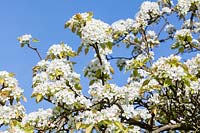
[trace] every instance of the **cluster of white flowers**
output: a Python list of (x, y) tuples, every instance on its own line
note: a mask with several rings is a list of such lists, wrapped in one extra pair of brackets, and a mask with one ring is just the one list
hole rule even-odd
[(24, 127), (28, 125), (30, 126), (37, 127), (41, 129), (45, 129), (47, 127), (49, 128), (52, 127), (56, 126), (54, 125), (53, 124), (51, 121), (51, 118), (53, 118), (53, 113), (52, 109), (48, 109), (44, 110), (43, 109), (39, 109), (37, 112), (33, 112), (28, 114), (23, 117), (25, 118), (23, 118), (21, 123)]
[(119, 96), (124, 99), (125, 99), (125, 104), (128, 100), (128, 102), (132, 102), (133, 101), (137, 98), (140, 97), (139, 91), (142, 86), (142, 85), (141, 81), (135, 81), (131, 82), (126, 86), (119, 90)]
[(183, 15), (183, 16), (187, 15), (191, 8), (191, 6), (195, 5), (198, 9), (200, 6), (200, 0), (178, 0), (178, 2), (176, 6), (177, 10), (179, 11), (179, 15)]
[(159, 78), (168, 78), (172, 80), (181, 80), (183, 76), (186, 76), (186, 73), (182, 66), (177, 63), (180, 61), (181, 57), (179, 56), (170, 55), (169, 57), (162, 57), (157, 60), (152, 66), (152, 70), (154, 71), (154, 75), (158, 77)]
[(66, 58), (64, 57), (71, 55), (69, 54), (75, 53), (72, 49), (72, 48), (65, 44), (61, 43), (62, 44), (55, 44), (50, 47), (47, 53), (47, 56), (53, 57)]
[(189, 73), (193, 75), (197, 75), (200, 74), (200, 54), (197, 54), (196, 56), (191, 59), (186, 61), (185, 63), (189, 69)]
[(162, 9), (162, 13), (165, 13), (170, 14), (172, 10), (168, 7), (163, 7)]
[[(34, 73), (33, 82), (33, 91), (32, 96), (36, 97), (36, 100), (39, 101), (43, 99), (44, 98), (51, 100), (51, 102), (57, 105), (61, 105), (67, 108), (73, 109), (74, 107), (79, 104), (80, 106), (83, 105), (84, 107), (88, 107), (91, 105), (90, 100), (86, 99), (81, 93), (81, 87), (79, 82), (80, 80), (80, 75), (74, 72), (72, 62), (68, 61), (67, 60), (67, 59), (49, 58), (52, 60), (41, 60), (33, 69)], [(56, 53), (51, 53), (56, 56), (56, 55), (66, 51), (68, 50), (72, 51), (72, 49), (71, 48), (61, 44), (62, 45), (55, 45), (50, 48), (48, 53), (54, 52), (58, 52)], [(78, 104), (75, 105), (75, 103), (78, 103)]]
[[(54, 89), (58, 88), (58, 85), (62, 88), (66, 87), (66, 85), (65, 81), (68, 81), (70, 86), (74, 87), (80, 79), (80, 75), (72, 71), (72, 64), (64, 59), (55, 59), (51, 61), (52, 62), (42, 60), (36, 65), (43, 70), (45, 69), (47, 71), (42, 71), (41, 73), (37, 73), (33, 78), (33, 81), (34, 93), (38, 93), (43, 90), (43, 94), (45, 95), (44, 91), (45, 93), (48, 89), (49, 90), (53, 92), (57, 92), (55, 91), (57, 90), (53, 91)], [(52, 87), (50, 86), (54, 86), (54, 88)], [(50, 88), (53, 89), (53, 90), (51, 90), (50, 89)]]
[(192, 92), (197, 93), (200, 91), (200, 79), (199, 77), (197, 81), (191, 81), (190, 84), (190, 88), (187, 89), (190, 90), (192, 89)]
[(100, 101), (104, 99), (108, 99), (110, 102), (115, 100), (117, 99), (121, 99), (119, 100), (121, 103), (132, 102), (137, 98), (139, 97), (139, 89), (141, 88), (142, 84), (142, 83), (135, 81), (136, 82), (132, 82), (126, 86), (122, 87), (120, 87), (114, 84), (108, 84), (103, 86), (101, 83), (95, 82), (93, 85), (89, 86), (89, 93), (92, 97), (92, 99), (94, 103)]
[(159, 44), (159, 41), (157, 36), (155, 32), (156, 31), (148, 30), (147, 33), (146, 38), (147, 36), (147, 41), (151, 46), (152, 47), (155, 45)]
[(159, 96), (159, 94), (157, 93), (153, 93), (153, 95), (148, 99), (148, 103), (149, 102), (153, 104), (157, 104), (160, 103)]
[(167, 24), (165, 28), (165, 31), (169, 34), (173, 34), (176, 30), (174, 26), (175, 25), (169, 24)]
[(0, 133), (28, 133), (23, 129), (22, 129), (18, 126), (12, 126), (12, 127), (5, 131), (1, 132)]
[(200, 31), (200, 22), (196, 21), (198, 22), (194, 22), (194, 27), (195, 25), (194, 31), (195, 33), (199, 33)]
[(100, 111), (87, 111), (81, 112), (77, 117), (76, 115), (76, 120), (79, 121), (80, 121), (84, 124), (95, 124), (104, 120), (115, 121), (120, 121), (119, 114), (120, 116), (120, 109), (115, 105), (112, 106), (104, 109), (103, 109)]
[(5, 102), (13, 98), (18, 101), (19, 101), (19, 100), (22, 96), (23, 91), (18, 85), (18, 81), (14, 78), (14, 74), (10, 73), (9, 73), (6, 71), (0, 71), (0, 86), (1, 88), (0, 95), (1, 93), (0, 97), (0, 101), (4, 103)]
[(111, 67), (110, 62), (107, 61), (105, 57), (106, 56), (101, 56), (102, 66), (100, 63), (99, 59), (96, 57), (92, 60), (91, 61), (88, 65), (84, 70), (85, 76), (89, 78), (91, 80), (98, 80), (101, 75), (102, 77), (102, 73), (104, 73), (104, 75), (106, 75), (110, 77), (111, 76), (110, 67)]
[(127, 118), (127, 119), (132, 118), (139, 116), (144, 120), (151, 118), (151, 114), (150, 113), (147, 109), (144, 108), (140, 109), (142, 108), (138, 109), (134, 109), (134, 106), (132, 105), (123, 105), (122, 107), (124, 111), (125, 112), (121, 115), (123, 116)]
[(127, 32), (132, 29), (135, 23), (136, 22), (132, 19), (129, 18), (125, 20), (119, 20), (115, 22), (111, 25), (111, 27), (114, 33), (123, 33)]
[[(133, 126), (135, 127), (131, 126), (127, 125), (129, 124), (122, 123), (123, 127), (128, 128), (128, 133), (141, 133), (141, 128), (138, 126)], [(109, 124), (106, 129), (105, 132), (107, 133), (111, 133), (120, 131), (122, 130), (118, 128), (120, 127), (118, 127), (113, 123), (111, 124)]]
[(62, 90), (61, 90), (56, 93), (51, 97), (51, 101), (56, 105), (62, 105), (66, 108), (74, 109), (73, 108), (75, 107), (73, 106), (79, 105), (79, 106), (81, 105), (87, 108), (89, 108), (92, 104), (92, 103), (89, 99), (85, 98), (82, 94), (79, 94), (79, 96), (76, 96), (74, 92), (69, 89), (64, 88), (66, 89)]
[(139, 54), (136, 58), (132, 58), (131, 60), (126, 60), (126, 67), (125, 65), (126, 70), (130, 70), (134, 68), (138, 68), (137, 69), (142, 66), (146, 63), (146, 60), (147, 62), (149, 58), (152, 59), (154, 59), (154, 52), (150, 51), (148, 56), (146, 53)]
[(186, 15), (188, 12), (190, 8), (191, 4), (191, 0), (178, 0), (177, 9), (179, 11), (180, 15)]
[(15, 104), (17, 105), (4, 106), (0, 106), (0, 125), (3, 124), (9, 124), (12, 120), (22, 118), (24, 116), (25, 112), (25, 111), (24, 107), (20, 104)]
[(180, 45), (186, 47), (184, 48), (189, 48), (191, 43), (193, 43), (193, 37), (190, 30), (188, 29), (183, 29), (176, 31), (175, 36), (174, 36), (176, 40), (175, 44), (173, 45)]
[(70, 27), (68, 28), (72, 29), (76, 26), (77, 27), (78, 25), (80, 29), (83, 25), (84, 26), (85, 23), (93, 17), (91, 16), (93, 16), (91, 12), (84, 12), (86, 13), (80, 13), (74, 15), (74, 17), (73, 15), (71, 19), (66, 22), (66, 24)]
[(182, 40), (180, 39), (188, 37), (192, 38), (191, 31), (188, 29), (182, 29), (177, 31), (176, 30), (175, 37), (176, 40)]
[(92, 19), (91, 21), (87, 21), (85, 26), (81, 29), (81, 35), (82, 43), (86, 45), (100, 44), (104, 44), (110, 42), (112, 42), (113, 41), (111, 32), (111, 27), (107, 24), (100, 20)]
[(136, 17), (136, 21), (142, 25), (145, 26), (149, 23), (147, 22), (151, 20), (156, 20), (161, 13), (161, 11), (160, 11), (158, 3), (156, 2), (144, 1), (146, 2), (143, 2), (140, 8), (140, 10), (137, 15)]
[(107, 85), (103, 86), (102, 83), (98, 82), (95, 82), (93, 85), (89, 86), (89, 90), (88, 93), (92, 96), (92, 100), (95, 102), (98, 101), (96, 102), (103, 100), (101, 99), (108, 98), (109, 100), (113, 99), (114, 96), (117, 97), (118, 92), (120, 88), (120, 87), (117, 86), (113, 84), (109, 85)]
[(33, 37), (29, 34), (24, 34), (26, 35), (23, 35), (19, 37), (18, 38), (18, 39), (21, 45), (22, 44), (29, 44), (32, 38)]

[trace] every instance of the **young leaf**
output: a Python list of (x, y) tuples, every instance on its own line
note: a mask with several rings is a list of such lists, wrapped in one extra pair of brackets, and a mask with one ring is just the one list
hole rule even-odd
[(44, 99), (42, 98), (44, 98), (42, 94), (38, 94), (36, 97), (36, 102), (38, 103)]
[(94, 125), (92, 124), (91, 124), (87, 127), (86, 128), (85, 133), (91, 133)]
[(39, 40), (35, 38), (34, 39), (33, 37), (32, 42), (39, 42)]

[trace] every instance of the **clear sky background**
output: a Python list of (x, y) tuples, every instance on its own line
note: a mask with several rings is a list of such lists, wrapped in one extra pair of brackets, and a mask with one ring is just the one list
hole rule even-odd
[[(69, 45), (76, 51), (80, 43), (80, 39), (68, 29), (64, 29), (64, 23), (69, 19), (75, 14), (80, 12), (84, 12), (91, 11), (94, 13), (94, 18), (100, 19), (110, 24), (120, 19), (134, 18), (135, 14), (139, 9), (140, 5), (144, 0), (1, 0), (0, 3), (0, 61), (0, 70), (4, 70), (15, 73), (20, 85), (24, 90), (24, 93), (28, 100), (28, 102), (24, 104), (26, 108), (27, 112), (34, 111), (40, 107), (47, 108), (49, 105), (45, 102), (39, 103), (41, 104), (36, 104), (34, 98), (30, 98), (32, 91), (31, 85), (32, 83), (32, 67), (38, 63), (39, 59), (34, 51), (32, 51), (26, 47), (21, 49), (16, 37), (18, 37), (24, 34), (33, 34), (31, 35), (41, 41), (32, 45), (38, 48), (43, 58), (45, 57), (48, 49), (52, 44), (56, 44), (63, 41)], [(85, 56), (82, 54), (80, 58), (74, 59), (79, 62), (75, 67), (76, 72), (83, 74), (83, 67), (89, 63), (89, 61), (93, 56), (92, 54)], [(122, 77), (113, 81), (118, 81), (118, 85), (123, 85), (127, 79)], [(81, 81), (86, 92), (88, 83), (85, 79)], [(165, 50), (161, 51), (162, 55), (168, 53), (165, 48)], [(128, 55), (126, 52), (122, 52), (119, 54), (124, 55), (122, 54)], [(120, 77), (119, 73), (115, 72), (117, 76)]]

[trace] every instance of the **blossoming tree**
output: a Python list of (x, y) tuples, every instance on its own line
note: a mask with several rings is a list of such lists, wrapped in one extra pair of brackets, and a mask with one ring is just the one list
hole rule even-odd
[[(119, 20), (110, 25), (100, 20), (94, 18), (92, 12), (82, 13), (78, 13), (66, 22), (65, 27), (69, 29), (81, 38), (81, 44), (76, 53), (69, 45), (62, 43), (51, 46), (48, 51), (45, 59), (42, 58), (36, 48), (32, 47), (31, 43), (39, 42), (37, 39), (33, 39), (31, 35), (24, 35), (18, 38), (22, 47), (27, 46), (36, 52), (41, 60), (33, 69), (32, 97), (35, 97), (37, 103), (45, 100), (54, 105), (52, 109), (40, 109), (36, 112), (26, 114), (23, 105), (19, 102), (26, 99), (23, 95), (23, 91), (19, 86), (13, 74), (5, 71), (0, 71), (0, 126), (5, 128), (4, 133), (15, 132), (13, 133), (50, 132), (75, 132), (79, 131), (88, 133), (93, 132), (108, 132), (130, 133), (151, 132), (156, 133), (166, 131), (172, 131), (179, 132), (183, 131), (200, 132), (200, 54), (197, 53), (200, 49), (200, 0), (179, 0), (175, 3), (171, 0), (160, 0), (157, 2), (151, 2), (147, 1), (142, 4), (139, 11), (134, 19)], [(89, 95), (83, 95), (80, 80), (80, 75), (73, 70), (74, 63), (70, 60), (84, 50), (86, 55), (90, 49), (94, 51), (94, 57), (84, 70), (84, 76), (88, 78), (90, 82), (88, 91)], [(131, 74), (123, 86), (119, 86), (111, 82), (114, 71), (117, 67), (121, 70)], [(154, 48), (168, 44), (172, 44), (167, 46), (174, 50), (174, 53), (168, 57), (164, 57), (154, 60)], [(124, 44), (131, 53), (130, 57), (124, 57), (123, 52), (119, 58), (114, 56), (112, 49)], [(196, 54), (196, 56), (185, 61), (181, 60), (181, 55), (187, 52)], [(111, 67), (110, 60), (116, 60), (116, 67)], [(173, 24), (174, 18), (178, 18), (179, 23), (175, 27)]]

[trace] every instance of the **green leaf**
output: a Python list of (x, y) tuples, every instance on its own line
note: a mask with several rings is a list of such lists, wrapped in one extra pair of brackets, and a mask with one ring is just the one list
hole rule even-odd
[(4, 82), (4, 78), (0, 77), (0, 85), (3, 85)]
[(74, 52), (70, 51), (66, 54), (71, 57), (75, 57), (77, 55), (76, 52)]
[(23, 48), (26, 44), (25, 43), (21, 43), (21, 47)]
[(87, 127), (86, 128), (85, 133), (91, 133), (94, 126), (95, 125), (91, 124)]
[(33, 37), (32, 42), (39, 42), (39, 40), (35, 38), (34, 39)]
[(99, 68), (96, 72), (96, 77), (100, 77), (101, 75), (101, 70)]
[(186, 80), (184, 80), (185, 85), (189, 87), (191, 86), (190, 83), (190, 81)]
[(185, 52), (184, 51), (184, 47), (181, 47), (177, 50), (181, 53)]
[(110, 42), (109, 42), (105, 45), (111, 50), (112, 50), (113, 44)]
[(70, 23), (66, 22), (64, 26), (65, 29), (69, 27), (70, 25)]
[(117, 121), (113, 123), (118, 127), (119, 127), (119, 128), (122, 132), (124, 130), (123, 127), (122, 123), (121, 123)]
[(89, 51), (89, 47), (86, 47), (84, 51), (85, 53), (86, 56)]
[(105, 49), (105, 45), (104, 44), (100, 44), (101, 47), (104, 51)]
[(85, 77), (88, 75), (88, 71), (85, 71), (84, 76)]
[(38, 94), (37, 96), (36, 94), (36, 102), (38, 103), (44, 99), (42, 98), (44, 98), (42, 94)]
[(114, 74), (114, 69), (111, 67), (109, 67), (111, 73)]
[(76, 84), (75, 87), (77, 90), (82, 90), (82, 86), (80, 84)]
[(164, 84), (163, 86), (166, 87), (170, 86), (172, 83), (173, 82), (169, 79), (165, 79)]
[(89, 85), (91, 85), (95, 83), (95, 80), (91, 80), (89, 83)]
[(80, 54), (81, 50), (82, 52), (83, 45), (82, 45), (78, 47), (78, 49), (77, 53)]
[(78, 130), (80, 128), (82, 123), (81, 122), (77, 122), (76, 125), (76, 129)]
[(151, 80), (147, 79), (143, 82), (142, 86), (143, 86), (147, 85), (150, 81)]
[(174, 49), (178, 48), (180, 44), (178, 43), (174, 43), (171, 47), (171, 49)]

